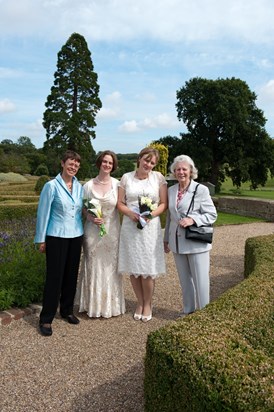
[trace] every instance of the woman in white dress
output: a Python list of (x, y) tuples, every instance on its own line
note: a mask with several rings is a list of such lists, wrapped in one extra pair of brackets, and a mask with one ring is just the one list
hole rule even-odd
[[(155, 280), (158, 276), (165, 273), (165, 262), (161, 224), (159, 216), (167, 209), (167, 187), (165, 179), (161, 173), (152, 171), (159, 159), (159, 153), (156, 149), (148, 147), (144, 149), (139, 153), (137, 161), (137, 170), (124, 174), (121, 179), (118, 191), (118, 200), (117, 207), (124, 214), (123, 219), (120, 237), (119, 256), (118, 271), (122, 273), (129, 273), (132, 286), (137, 299), (137, 304), (133, 319), (146, 322), (152, 319), (152, 299), (154, 290)], [(145, 196), (151, 199), (156, 208), (151, 212), (152, 220), (144, 216), (145, 225), (142, 230), (137, 227), (140, 217), (138, 198), (141, 196)]]
[[(98, 176), (84, 184), (84, 199), (96, 199), (100, 202), (102, 210), (102, 218), (95, 217), (83, 210), (86, 218), (84, 229), (83, 254), (80, 271), (76, 302), (79, 306), (79, 312), (87, 312), (88, 317), (101, 317), (108, 318), (113, 316), (117, 316), (125, 312), (125, 304), (122, 279), (117, 272), (120, 225), (119, 213), (117, 209), (118, 180), (110, 176), (111, 171), (116, 170), (118, 163), (116, 155), (111, 151), (107, 150), (100, 154), (96, 161), (96, 165), (99, 170)], [(104, 224), (107, 234), (100, 236), (100, 226)]]

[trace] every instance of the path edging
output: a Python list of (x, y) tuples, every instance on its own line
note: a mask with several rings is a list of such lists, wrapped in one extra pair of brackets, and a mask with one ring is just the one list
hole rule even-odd
[(0, 326), (2, 326), (9, 325), (12, 321), (16, 320), (21, 319), (26, 316), (27, 316), (40, 313), (41, 309), (41, 305), (36, 304), (32, 304), (25, 308), (11, 308), (4, 311), (0, 311)]

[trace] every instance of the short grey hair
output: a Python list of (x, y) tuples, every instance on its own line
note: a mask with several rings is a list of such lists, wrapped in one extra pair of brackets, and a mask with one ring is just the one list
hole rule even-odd
[(173, 175), (176, 168), (176, 164), (180, 162), (184, 162), (188, 164), (190, 167), (190, 172), (191, 170), (190, 176), (193, 180), (197, 179), (198, 175), (198, 170), (195, 166), (194, 162), (189, 156), (185, 155), (180, 155), (176, 157), (175, 157), (173, 162), (170, 167), (170, 170)]

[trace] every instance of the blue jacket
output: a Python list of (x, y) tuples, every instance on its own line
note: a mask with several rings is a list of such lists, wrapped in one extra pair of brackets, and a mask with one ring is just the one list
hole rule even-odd
[(78, 181), (76, 177), (73, 177), (72, 195), (68, 190), (67, 187), (60, 174), (55, 178), (45, 184), (41, 193), (39, 201), (37, 216), (35, 243), (44, 243), (47, 235), (56, 237), (67, 238), (72, 238), (81, 236), (83, 233), (82, 212), (83, 200), (83, 187)]

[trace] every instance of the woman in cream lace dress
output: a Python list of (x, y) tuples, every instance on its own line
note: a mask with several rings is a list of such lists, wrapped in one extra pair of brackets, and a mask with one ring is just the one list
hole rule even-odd
[[(86, 218), (84, 229), (83, 254), (80, 271), (79, 281), (76, 300), (76, 305), (79, 305), (79, 312), (86, 312), (89, 317), (101, 317), (108, 318), (113, 316), (117, 316), (125, 312), (125, 305), (122, 278), (117, 273), (118, 251), (120, 227), (119, 213), (116, 207), (119, 181), (111, 177), (110, 173), (116, 169), (118, 164), (116, 156), (112, 151), (105, 151), (96, 159), (96, 165), (99, 169), (99, 173), (97, 177), (87, 182), (84, 186), (84, 199), (97, 199), (101, 203), (103, 218), (96, 218), (85, 212)], [(100, 238), (100, 224), (104, 224), (107, 233)]]
[[(119, 185), (117, 208), (124, 214), (120, 238), (119, 257), (119, 264), (118, 268), (119, 272), (130, 274), (130, 280), (137, 300), (137, 304), (134, 315), (134, 320), (146, 322), (152, 320), (152, 300), (154, 291), (155, 279), (166, 272), (162, 233), (160, 219), (159, 215), (167, 209), (167, 185), (164, 176), (160, 173), (152, 170), (159, 160), (159, 154), (156, 149), (148, 147), (144, 149), (139, 153), (137, 161), (137, 170), (123, 175)], [(138, 205), (138, 200), (140, 196), (145, 196), (152, 200), (156, 208), (151, 212), (152, 220), (143, 217), (146, 223), (142, 230), (136, 226), (140, 219), (140, 213)]]

